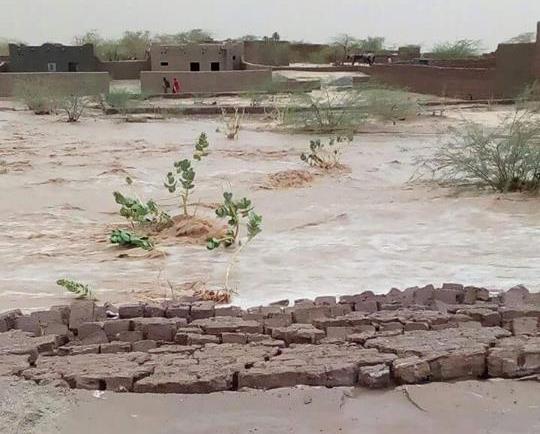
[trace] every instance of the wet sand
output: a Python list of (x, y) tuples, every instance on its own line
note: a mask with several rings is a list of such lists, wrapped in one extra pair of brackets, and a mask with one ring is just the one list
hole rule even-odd
[(414, 122), (376, 127), (377, 134), (358, 134), (342, 160), (351, 170), (333, 176), (316, 176), (311, 184), (301, 188), (265, 189), (267, 175), (284, 170), (307, 169), (299, 158), (312, 136), (264, 131), (269, 127), (255, 118), (247, 120), (238, 140), (230, 141), (215, 129), (220, 126), (220, 118), (169, 119), (138, 124), (90, 113), (77, 124), (67, 124), (53, 117), (40, 117), (27, 112), (0, 111), (0, 160), (5, 160), (6, 173), (0, 174), (0, 264), (0, 310), (17, 307), (38, 308), (66, 302), (70, 298), (54, 284), (58, 278), (67, 277), (90, 283), (100, 300), (113, 302), (170, 295), (167, 280), (176, 285), (201, 280), (214, 287), (222, 284), (230, 253), (172, 242), (158, 247), (169, 255), (161, 258), (141, 258), (142, 252), (130, 251), (127, 259), (118, 256), (126, 252), (110, 245), (106, 239), (111, 228), (124, 223), (111, 194), (115, 190), (130, 192), (123, 179), (128, 175), (134, 179), (134, 188), (143, 199), (154, 198), (172, 213), (178, 212), (177, 199), (161, 186), (174, 161), (189, 156), (196, 136), (206, 130), (210, 141), (210, 156), (197, 166), (197, 181), (193, 199), (200, 202), (196, 214), (210, 218), (213, 212), (205, 206), (219, 201), (223, 191), (232, 188), (236, 195), (248, 195), (264, 218), (264, 230), (243, 253), (231, 279), (240, 292), (233, 301), (245, 307), (279, 299), (353, 293), (368, 289), (383, 293), (390, 288), (454, 281), (504, 289), (523, 282), (532, 291), (540, 291), (540, 249), (540, 199), (518, 194), (504, 195), (467, 189), (443, 188), (432, 182), (408, 183), (415, 170), (414, 159), (432, 153), (443, 138), (444, 128), (464, 117), (495, 123), (500, 112), (447, 110), (449, 118), (425, 117)]
[[(266, 391), (254, 391), (218, 393), (207, 395), (182, 395), (120, 394), (79, 391), (69, 392), (50, 391), (48, 401), (56, 399), (59, 404), (53, 413), (38, 421), (33, 431), (41, 434), (64, 433), (91, 434), (95, 433), (168, 434), (178, 433), (193, 434), (238, 434), (242, 433), (277, 434), (287, 433), (304, 434), (322, 433), (333, 434), (408, 434), (429, 433), (452, 434), (532, 434), (540, 431), (540, 384), (536, 382), (520, 382), (508, 380), (478, 382), (440, 383), (406, 387), (408, 398), (402, 388), (382, 392), (345, 388), (330, 389), (303, 387)], [(20, 398), (33, 398), (32, 392), (39, 394), (44, 387), (32, 386)], [(20, 415), (31, 414), (35, 402), (31, 399)]]

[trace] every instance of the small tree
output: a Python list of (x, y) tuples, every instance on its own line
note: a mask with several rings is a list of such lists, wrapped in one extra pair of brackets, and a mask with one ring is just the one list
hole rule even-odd
[[(227, 219), (228, 224), (228, 228), (224, 237), (219, 239), (214, 238), (208, 239), (207, 247), (210, 251), (222, 246), (227, 248), (238, 245), (238, 246), (227, 268), (225, 280), (225, 290), (230, 292), (229, 280), (231, 271), (240, 253), (262, 230), (262, 217), (254, 212), (254, 208), (251, 201), (246, 198), (236, 201), (233, 198), (233, 193), (226, 191), (223, 195), (224, 200), (222, 205), (216, 209), (216, 215), (220, 218)], [(240, 241), (240, 230), (243, 223), (246, 227), (246, 235), (244, 239)]]
[[(183, 210), (184, 216), (188, 216), (188, 211), (189, 197), (195, 186), (194, 182), (196, 174), (191, 160), (187, 159), (185, 159), (174, 162), (174, 171), (167, 173), (164, 185), (170, 193), (174, 193), (181, 186), (180, 196), (181, 198), (181, 206)], [(193, 158), (198, 161), (207, 156), (209, 144), (205, 133), (201, 133), (198, 138), (195, 147)]]
[(478, 40), (471, 40), (466, 39), (453, 42), (446, 42), (435, 45), (431, 53), (433, 58), (438, 59), (451, 59), (473, 57), (479, 55), (481, 42)]
[(463, 127), (451, 130), (452, 140), (442, 145), (433, 157), (422, 160), (423, 165), (429, 168), (434, 176), (446, 181), (471, 181), (504, 193), (517, 190), (538, 191), (540, 187), (540, 126), (528, 112), (520, 113), (516, 112), (513, 116), (506, 118), (494, 129), (485, 128), (472, 122), (467, 122)]
[(349, 34), (344, 33), (333, 38), (331, 46), (332, 45), (338, 49), (341, 55), (341, 62), (345, 62), (350, 55), (352, 50), (360, 48), (361, 42)]
[(340, 166), (341, 165), (340, 161), (344, 145), (352, 143), (352, 137), (347, 137), (337, 136), (337, 137), (329, 139), (328, 143), (324, 143), (320, 139), (310, 140), (309, 152), (301, 154), (301, 160), (313, 167), (317, 167), (326, 170), (332, 169)]
[(67, 122), (77, 122), (80, 118), (90, 102), (90, 98), (74, 93), (67, 95), (59, 97), (58, 108), (64, 111), (67, 115)]

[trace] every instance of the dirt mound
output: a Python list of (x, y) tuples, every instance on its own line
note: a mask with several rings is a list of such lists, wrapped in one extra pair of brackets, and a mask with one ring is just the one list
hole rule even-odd
[(307, 170), (296, 170), (292, 169), (282, 171), (268, 175), (267, 180), (263, 188), (270, 189), (275, 189), (298, 188), (303, 187), (312, 183), (314, 179), (313, 175)]
[(170, 239), (180, 239), (189, 244), (206, 244), (207, 240), (212, 237), (221, 238), (225, 235), (226, 229), (220, 222), (213, 220), (195, 216), (187, 216), (181, 215), (172, 218), (172, 224), (158, 233), (157, 237), (163, 240)]

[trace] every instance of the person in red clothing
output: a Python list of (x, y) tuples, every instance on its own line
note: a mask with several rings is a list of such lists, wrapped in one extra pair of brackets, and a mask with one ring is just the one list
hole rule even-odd
[(176, 94), (180, 93), (180, 84), (176, 77), (175, 79), (174, 77), (173, 82), (173, 93)]

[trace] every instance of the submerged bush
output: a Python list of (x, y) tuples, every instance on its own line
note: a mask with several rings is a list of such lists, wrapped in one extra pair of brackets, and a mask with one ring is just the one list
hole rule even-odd
[(334, 138), (329, 139), (328, 143), (321, 142), (321, 139), (311, 140), (310, 143), (309, 152), (301, 154), (301, 160), (313, 167), (316, 167), (327, 170), (341, 166), (340, 161), (344, 145), (352, 143), (352, 137), (343, 137), (339, 136)]
[(307, 94), (297, 95), (293, 102), (293, 106), (288, 110), (284, 120), (284, 124), (294, 129), (306, 131), (322, 133), (343, 132), (348, 133), (354, 131), (360, 124), (366, 120), (367, 116), (362, 105), (362, 100), (357, 92), (341, 92), (331, 93), (326, 89), (321, 96), (315, 96), (312, 94)]
[(395, 123), (400, 120), (406, 120), (412, 118), (417, 115), (420, 110), (418, 102), (411, 97), (407, 92), (401, 90), (381, 88), (377, 89), (373, 88), (360, 92), (366, 98), (366, 111), (368, 115), (379, 120), (388, 122), (389, 121)]
[(513, 116), (505, 118), (496, 128), (489, 129), (469, 121), (463, 127), (451, 129), (452, 139), (441, 147), (432, 158), (427, 159), (423, 163), (430, 168), (434, 176), (447, 181), (468, 181), (491, 187), (495, 190), (502, 192), (521, 191), (538, 191), (540, 187), (540, 124), (532, 119), (529, 112), (516, 112)]
[(134, 92), (126, 89), (114, 89), (109, 92), (104, 98), (104, 102), (112, 108), (118, 110), (119, 114), (126, 115), (128, 110), (136, 101), (142, 101), (145, 97), (143, 94)]

